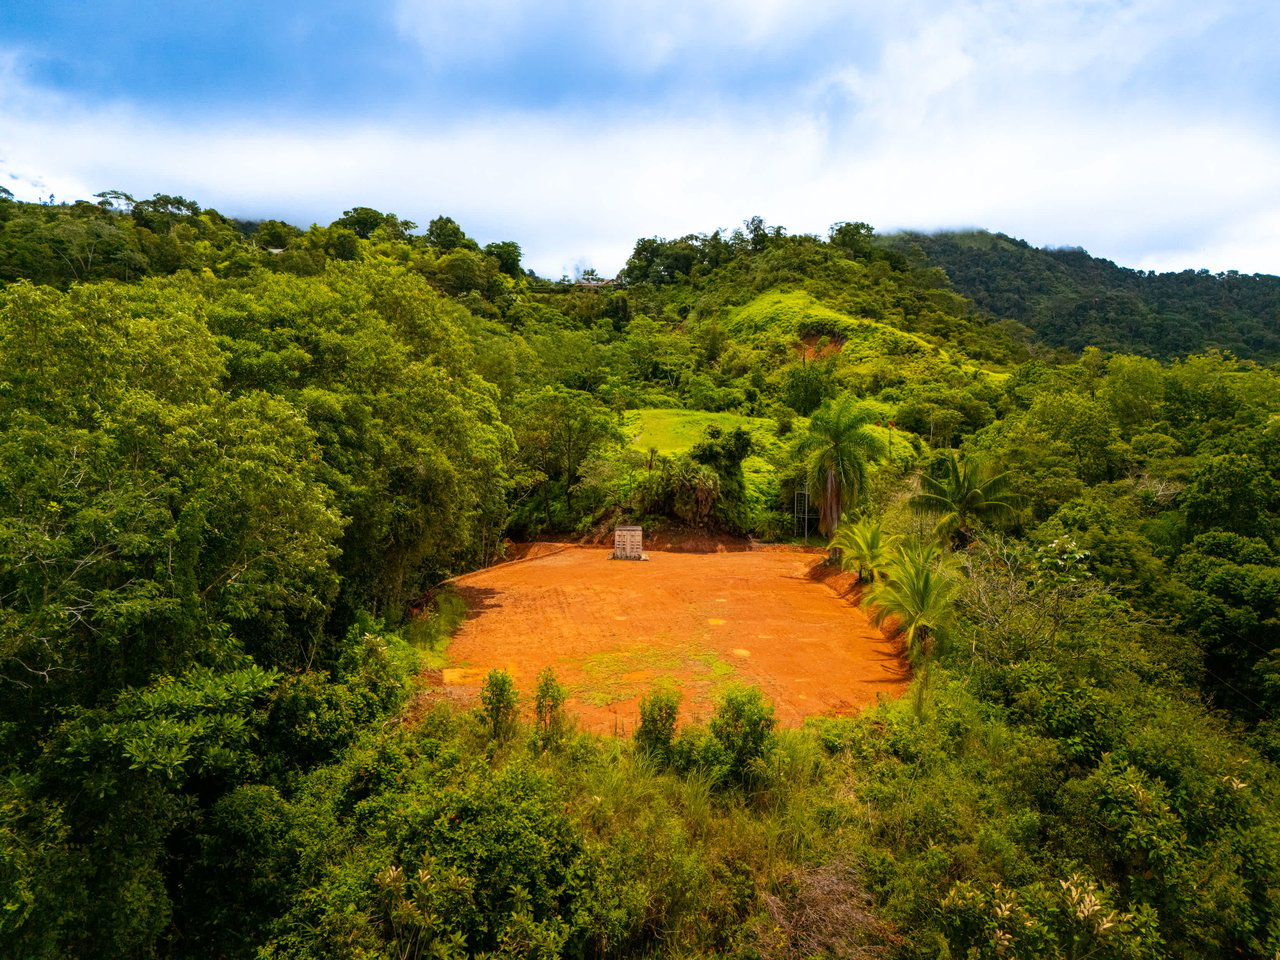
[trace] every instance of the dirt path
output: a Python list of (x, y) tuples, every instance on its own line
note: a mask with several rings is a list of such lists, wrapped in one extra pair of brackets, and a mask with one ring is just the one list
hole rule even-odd
[(512, 674), (526, 704), (531, 703), (539, 671), (551, 665), (571, 695), (566, 709), (577, 715), (581, 726), (599, 732), (629, 734), (638, 724), (638, 699), (658, 683), (671, 683), (682, 691), (684, 717), (707, 717), (721, 688), (732, 680), (756, 685), (774, 703), (780, 723), (797, 727), (806, 716), (848, 714), (904, 689), (908, 677), (892, 643), (831, 586), (810, 576), (821, 557), (807, 552), (774, 548), (709, 554), (650, 552), (648, 562), (610, 560), (608, 548), (539, 544), (522, 559), (459, 577), (453, 584), (469, 606), (469, 616), (447, 650), (453, 666), (442, 678), (455, 696), (477, 687), (490, 668), (504, 668)]

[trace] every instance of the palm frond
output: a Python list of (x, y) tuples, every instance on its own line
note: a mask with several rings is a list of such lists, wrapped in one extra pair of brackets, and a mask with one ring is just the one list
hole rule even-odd
[(928, 660), (944, 645), (954, 618), (954, 601), (957, 585), (951, 564), (945, 561), (935, 544), (908, 539), (898, 545), (895, 556), (888, 568), (888, 578), (873, 585), (864, 598), (863, 605), (871, 609), (871, 619), (878, 627), (893, 619), (901, 632), (912, 663), (918, 665)]
[(842, 568), (858, 574), (860, 580), (868, 578), (874, 580), (889, 566), (899, 539), (896, 535), (885, 534), (880, 519), (868, 517), (855, 521), (843, 519), (827, 548), (840, 551)]
[(1022, 499), (1009, 491), (1013, 479), (1008, 472), (992, 474), (983, 461), (973, 457), (961, 458), (950, 450), (942, 460), (940, 475), (923, 474), (920, 479), (921, 490), (908, 501), (909, 507), (916, 512), (939, 517), (935, 530), (936, 535), (963, 543), (971, 539), (971, 529), (975, 524), (1010, 519), (1015, 516)]
[(800, 444), (799, 451), (807, 459), (806, 480), (810, 495), (818, 502), (820, 530), (829, 536), (833, 534), (842, 513), (860, 503), (867, 481), (867, 464), (884, 456), (888, 448), (884, 440), (866, 428), (871, 416), (858, 408), (852, 398), (845, 396), (826, 404), (812, 415), (808, 432)]

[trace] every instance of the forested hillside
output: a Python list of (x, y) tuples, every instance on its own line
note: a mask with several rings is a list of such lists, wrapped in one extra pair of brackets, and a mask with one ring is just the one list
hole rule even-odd
[(1264, 362), (1280, 359), (1280, 277), (1231, 271), (1221, 274), (1190, 270), (1162, 273), (1129, 269), (1092, 256), (1080, 248), (1040, 249), (1000, 233), (962, 232), (932, 234), (907, 233), (885, 238), (889, 249), (908, 255), (922, 256), (945, 271), (958, 292), (969, 298), (987, 315), (1013, 319), (1029, 327), (1044, 343), (1078, 352), (1087, 346), (1168, 359), (1213, 349)]
[[(824, 237), (792, 236), (755, 218), (729, 234), (642, 239), (616, 282), (548, 282), (523, 271), (515, 241), (480, 245), (443, 215), (427, 226), (358, 206), (327, 227), (235, 222), (183, 198), (105, 193), (96, 204), (0, 204), (0, 954), (16, 957), (777, 957), (1274, 957), (1280, 949), (1280, 376), (1233, 343), (1266, 358), (1274, 325), (1241, 298), (1237, 314), (1199, 313), (1205, 338), (1186, 356), (1163, 317), (1202, 310), (1201, 281), (1234, 291), (1235, 278), (1196, 278), (1185, 301), (1116, 300), (1106, 312), (1149, 340), (1103, 340), (1075, 355), (1044, 348), (1083, 343), (1041, 327), (1036, 287), (1002, 302), (965, 299), (963, 277), (849, 222)], [(722, 537), (793, 538), (797, 493), (808, 494), (832, 560), (859, 577), (865, 607), (901, 639), (912, 689), (864, 714), (781, 731), (757, 690), (731, 689), (705, 724), (680, 725), (673, 693), (654, 689), (629, 740), (576, 733), (554, 674), (523, 690), (495, 670), (474, 710), (411, 701), (417, 670), (442, 664), (463, 609), (443, 580), (502, 557), (511, 539), (603, 536), (619, 521)]]

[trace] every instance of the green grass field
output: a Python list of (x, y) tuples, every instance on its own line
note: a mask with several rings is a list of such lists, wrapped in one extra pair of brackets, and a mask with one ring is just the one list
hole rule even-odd
[(631, 446), (643, 450), (655, 448), (662, 454), (674, 454), (686, 452), (701, 439), (707, 427), (714, 425), (725, 431), (740, 427), (746, 429), (761, 448), (765, 449), (777, 442), (775, 434), (776, 424), (772, 419), (748, 417), (730, 413), (718, 413), (677, 409), (640, 409), (626, 412), (626, 429)]
[(714, 425), (725, 431), (740, 427), (751, 433), (755, 452), (744, 460), (743, 468), (748, 502), (759, 506), (768, 501), (777, 485), (776, 470), (769, 459), (786, 441), (776, 437), (776, 421), (768, 418), (754, 418), (736, 414), (676, 409), (639, 409), (626, 412), (626, 431), (632, 447), (645, 451), (655, 447), (661, 454), (669, 456), (687, 452), (703, 437), (707, 427)]

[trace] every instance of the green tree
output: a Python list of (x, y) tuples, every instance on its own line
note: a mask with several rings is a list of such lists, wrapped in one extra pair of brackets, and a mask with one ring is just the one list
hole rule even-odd
[(915, 666), (925, 666), (946, 643), (955, 617), (954, 601), (958, 587), (949, 564), (940, 555), (935, 545), (915, 541), (900, 543), (888, 566), (886, 579), (872, 584), (861, 604), (872, 609), (871, 619), (878, 626), (891, 621), (901, 633), (911, 662)]
[(369, 240), (374, 231), (383, 225), (387, 215), (373, 208), (358, 206), (343, 212), (343, 216), (334, 221), (330, 226), (348, 229), (361, 239)]
[(854, 521), (843, 518), (828, 546), (828, 550), (839, 550), (843, 569), (856, 573), (860, 581), (865, 580), (875, 581), (888, 567), (895, 554), (895, 549), (900, 537), (884, 533), (882, 518), (867, 516)]
[(732, 531), (745, 532), (747, 523), (745, 498), (746, 492), (743, 462), (752, 452), (753, 446), (750, 434), (739, 426), (725, 433), (719, 427), (712, 425), (707, 428), (702, 439), (694, 445), (689, 454), (690, 460), (714, 470), (719, 480), (719, 490), (716, 508), (719, 521)]
[(157, 193), (151, 199), (138, 201), (133, 204), (131, 214), (135, 222), (157, 235), (167, 234), (177, 225), (201, 213), (201, 208), (197, 203), (180, 196), (165, 195)]
[(1019, 498), (1008, 490), (1013, 479), (1008, 472), (992, 474), (981, 460), (971, 456), (963, 458), (949, 450), (940, 461), (940, 474), (925, 473), (921, 475), (921, 491), (910, 499), (909, 504), (914, 511), (938, 517), (935, 533), (939, 538), (948, 539), (961, 547), (972, 541), (975, 524), (1010, 518), (1016, 515)]
[(546, 667), (539, 674), (535, 697), (535, 711), (538, 739), (543, 749), (557, 746), (564, 737), (566, 724), (563, 708), (567, 693), (558, 680), (552, 667)]
[(122, 232), (116, 225), (99, 215), (88, 218), (61, 218), (48, 229), (49, 243), (63, 261), (73, 281), (81, 282), (100, 277), (103, 263), (110, 264), (112, 258), (120, 253), (124, 245)]
[(1064, 457), (1072, 464), (1078, 476), (1087, 484), (1116, 479), (1121, 475), (1130, 455), (1127, 446), (1120, 442), (1118, 427), (1109, 407), (1095, 398), (1064, 391), (1043, 394), (1036, 398), (1026, 416), (1027, 425), (1039, 438), (1032, 443), (1042, 454), (1051, 452)]
[(522, 253), (519, 244), (513, 241), (503, 241), (486, 244), (483, 249), (484, 253), (496, 260), (500, 271), (512, 277), (520, 277), (522, 272), (520, 264)]
[(490, 739), (500, 741), (508, 739), (515, 731), (518, 720), (518, 709), (519, 697), (512, 678), (507, 672), (500, 670), (492, 670), (487, 675), (480, 691), (481, 708), (480, 714)]
[(1098, 393), (1111, 409), (1118, 423), (1130, 433), (1143, 425), (1155, 420), (1164, 395), (1166, 372), (1158, 362), (1146, 357), (1120, 355), (1110, 357), (1107, 362), (1106, 375)]
[(1275, 707), (1280, 704), (1280, 687), (1274, 676), (1280, 663), (1280, 646), (1276, 629), (1280, 621), (1280, 559), (1264, 541), (1219, 530), (1198, 534), (1180, 555), (1174, 569), (1185, 586), (1178, 597), (1187, 621), (1201, 641), (1208, 675), (1207, 682), (1217, 701), (1240, 715), (1256, 720), (1275, 715)]
[(664, 764), (670, 762), (672, 747), (675, 737), (681, 695), (677, 690), (669, 688), (658, 688), (642, 698), (639, 704), (639, 723), (634, 736), (637, 748), (643, 753)]
[(482, 294), (490, 291), (498, 271), (494, 260), (466, 248), (455, 248), (446, 253), (436, 261), (431, 275), (438, 286), (446, 293), (452, 296), (459, 296), (474, 291)]
[(780, 375), (780, 400), (802, 416), (807, 416), (835, 395), (836, 389), (833, 361), (807, 361), (803, 360), (783, 368)]
[(1280, 486), (1258, 459), (1246, 454), (1222, 454), (1201, 463), (1190, 486), (1183, 494), (1182, 501), (1193, 534), (1217, 530), (1229, 531), (1244, 537), (1257, 537), (1272, 542), (1275, 535), (1275, 511), (1280, 502)]
[[(184, 282), (140, 285), (86, 284), (64, 293), (20, 283), (0, 292), (0, 655), (0, 729), (6, 760), (0, 864), (15, 850), (44, 848), (41, 867), (57, 884), (14, 877), (15, 887), (40, 890), (16, 913), (6, 905), (0, 937), (21, 955), (155, 956), (171, 917), (183, 866), (172, 859), (175, 835), (253, 767), (254, 718), (279, 669), (299, 669), (315, 657), (337, 582), (332, 566), (343, 524), (322, 481), (316, 437), (290, 402), (259, 390), (224, 393), (225, 359), (202, 318), (206, 306)], [(32, 847), (31, 829), (48, 837)]]
[(447, 252), (460, 248), (475, 251), (480, 250), (475, 241), (468, 237), (458, 223), (451, 218), (443, 215), (430, 221), (425, 234), (426, 242), (431, 246)]
[(660, 384), (669, 389), (675, 389), (692, 369), (694, 364), (694, 348), (688, 337), (645, 315), (637, 316), (628, 324), (625, 337), (620, 346), (630, 368), (629, 374), (640, 379)]
[(604, 445), (618, 441), (620, 436), (613, 414), (599, 400), (587, 393), (555, 385), (518, 397), (515, 403), (516, 414), (513, 424), (522, 462), (542, 478), (538, 483), (543, 489), (544, 510), (549, 524), (551, 487), (555, 484), (562, 492), (566, 510), (573, 521), (573, 487), (579, 481), (582, 464)]
[(372, 234), (371, 239), (379, 241), (390, 241), (394, 243), (406, 243), (411, 239), (410, 234), (419, 227), (414, 221), (403, 219), (393, 213), (387, 213), (379, 227)]
[(266, 220), (259, 224), (255, 236), (258, 244), (264, 248), (275, 249), (283, 249), (287, 247), (302, 235), (302, 231), (290, 224), (277, 220)]
[(764, 770), (764, 761), (776, 744), (774, 708), (755, 687), (733, 686), (724, 693), (709, 724), (710, 733), (718, 741), (727, 757), (727, 775), (732, 782), (745, 786), (760, 779)]
[(476, 560), (492, 547), (505, 520), (506, 465), (513, 452), (512, 435), (500, 419), (494, 388), (475, 374), (465, 327), (471, 317), (408, 269), (375, 262), (367, 264), (333, 264), (317, 279), (263, 273), (236, 285), (204, 284), (210, 325), (225, 347), (233, 390), (264, 390), (288, 396), (303, 413), (323, 452), (320, 467), (343, 514), (351, 519), (340, 545), (341, 617), (348, 619), (363, 607), (396, 619), (407, 602), (451, 570)]
[(825, 536), (833, 535), (841, 514), (858, 507), (866, 486), (868, 464), (885, 456), (887, 449), (885, 442), (867, 427), (873, 415), (860, 409), (852, 398), (844, 396), (826, 404), (813, 413), (807, 433), (799, 441), (798, 453), (805, 460), (807, 484), (810, 495), (819, 505), (819, 528)]
[(828, 242), (852, 258), (867, 258), (875, 252), (874, 237), (874, 229), (864, 222), (839, 222), (831, 225), (828, 236)]

